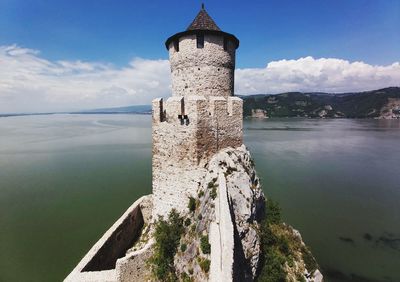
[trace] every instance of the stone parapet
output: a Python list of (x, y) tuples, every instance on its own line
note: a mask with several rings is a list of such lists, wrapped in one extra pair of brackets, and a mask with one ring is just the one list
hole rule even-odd
[(174, 207), (180, 211), (184, 211), (187, 206), (188, 198), (196, 193), (199, 181), (203, 176), (205, 168), (201, 166), (208, 161), (210, 157), (221, 149), (228, 147), (237, 147), (242, 145), (242, 99), (235, 97), (207, 96), (199, 96), (191, 95), (186, 97), (180, 96), (169, 97), (166, 101), (159, 99), (153, 100), (153, 161), (152, 165), (153, 171), (154, 215), (165, 215)]
[[(139, 235), (143, 226), (150, 218), (149, 212), (152, 208), (152, 196), (148, 195), (140, 198), (132, 204), (118, 220), (114, 223), (81, 260), (69, 275), (65, 278), (64, 282), (87, 282), (91, 281), (102, 282), (133, 281), (135, 277), (144, 277), (150, 273), (145, 266), (145, 258), (149, 257), (151, 252), (151, 241), (141, 249), (126, 256), (127, 250), (133, 246)], [(134, 272), (129, 269), (133, 264), (136, 268)]]

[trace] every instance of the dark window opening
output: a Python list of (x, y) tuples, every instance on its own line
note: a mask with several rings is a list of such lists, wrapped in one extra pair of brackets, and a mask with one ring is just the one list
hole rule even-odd
[(197, 48), (203, 48), (204, 46), (204, 35), (202, 34), (198, 34), (197, 37)]
[(224, 39), (223, 44), (223, 48), (226, 52), (228, 49), (228, 40), (225, 36)]
[(178, 52), (179, 52), (179, 41), (177, 40), (173, 42), (175, 51)]

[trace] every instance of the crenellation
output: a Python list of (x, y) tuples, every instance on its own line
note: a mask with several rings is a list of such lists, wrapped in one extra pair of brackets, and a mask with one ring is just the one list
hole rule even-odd
[(243, 101), (241, 98), (235, 97), (229, 97), (228, 100), (228, 114), (231, 116), (243, 116)]
[(163, 99), (161, 98), (157, 98), (152, 100), (152, 120), (153, 124), (155, 124), (163, 121), (164, 114), (163, 105)]
[[(207, 162), (216, 152), (227, 147), (237, 147), (242, 145), (242, 99), (235, 97), (227, 97), (215, 96), (207, 97), (198, 95), (185, 97), (179, 96), (171, 97), (163, 103), (162, 99), (154, 99), (153, 104), (153, 112), (165, 116), (164, 120), (154, 117), (157, 122), (153, 123), (153, 189), (155, 205), (155, 213), (162, 215), (174, 208), (181, 210), (186, 209), (189, 196), (195, 194), (198, 187), (198, 183), (203, 176), (204, 170), (200, 164)], [(170, 183), (174, 183), (175, 187), (171, 190)]]

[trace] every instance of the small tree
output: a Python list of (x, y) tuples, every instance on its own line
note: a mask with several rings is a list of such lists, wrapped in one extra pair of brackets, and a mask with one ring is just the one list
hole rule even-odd
[(201, 236), (200, 243), (201, 249), (204, 255), (205, 254), (210, 254), (211, 249), (211, 245), (209, 243), (209, 238), (206, 234), (206, 236)]
[(183, 220), (174, 208), (170, 213), (167, 220), (164, 220), (161, 216), (155, 224), (155, 230), (154, 234), (155, 242), (153, 255), (150, 257), (149, 262), (153, 266), (152, 271), (156, 278), (164, 281), (171, 280), (171, 281), (175, 279), (174, 257), (175, 256), (180, 239), (184, 231)]
[(194, 212), (196, 208), (196, 199), (193, 197), (189, 197), (189, 200), (188, 207), (190, 211), (190, 212)]

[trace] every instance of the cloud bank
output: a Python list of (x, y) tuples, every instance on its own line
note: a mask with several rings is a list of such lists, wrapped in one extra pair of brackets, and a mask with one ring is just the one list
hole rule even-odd
[(169, 61), (165, 60), (149, 60), (138, 58), (133, 59), (126, 67), (118, 68), (110, 64), (75, 61), (58, 61), (54, 62), (41, 58), (38, 51), (14, 46), (0, 46), (0, 112), (23, 112), (56, 111), (100, 108), (139, 104), (146, 104), (156, 97), (170, 95)]
[(400, 63), (396, 62), (387, 66), (375, 66), (367, 64), (363, 62), (350, 62), (346, 60), (331, 58), (325, 58), (315, 59), (311, 56), (294, 60), (282, 60), (270, 62), (265, 68), (258, 68), (240, 69), (236, 70), (236, 84), (235, 92), (239, 94), (251, 94), (270, 93), (275, 94), (281, 92), (297, 91), (306, 92), (327, 92), (331, 93), (373, 90), (390, 86), (400, 86)]
[[(154, 97), (165, 97), (171, 94), (169, 61), (165, 60), (149, 60), (135, 57), (126, 67), (117, 67), (111, 64), (96, 62), (70, 61), (50, 61), (41, 57), (39, 51), (12, 45), (10, 46), (0, 46), (0, 113), (58, 111), (122, 106), (138, 104), (149, 104)], [(269, 62), (265, 68), (249, 68), (236, 70), (235, 84), (235, 93), (241, 94), (276, 93), (291, 91), (309, 91), (338, 92), (361, 91), (400, 85), (400, 62), (385, 66), (374, 66), (361, 62), (351, 62), (339, 59), (306, 57), (295, 60), (284, 60)]]

